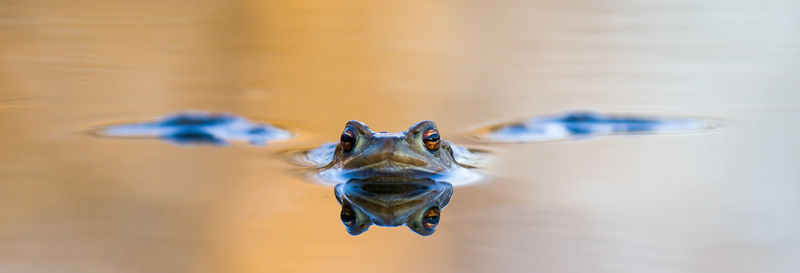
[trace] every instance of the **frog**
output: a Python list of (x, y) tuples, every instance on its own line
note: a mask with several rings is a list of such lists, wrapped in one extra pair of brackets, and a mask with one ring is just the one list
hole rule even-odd
[(382, 176), (374, 176), (369, 178), (361, 179), (354, 178), (345, 183), (338, 184), (334, 190), (336, 198), (341, 206), (340, 218), (348, 233), (352, 235), (358, 235), (366, 231), (372, 224), (391, 227), (405, 225), (411, 230), (422, 236), (428, 236), (433, 234), (439, 224), (442, 210), (449, 202), (453, 193), (453, 187), (450, 183), (434, 180), (430, 178), (413, 178)]
[(466, 170), (475, 167), (457, 160), (467, 158), (469, 151), (442, 139), (434, 121), (426, 120), (415, 123), (408, 130), (398, 133), (376, 132), (363, 122), (351, 120), (346, 123), (339, 142), (334, 146), (328, 163), (320, 168), (324, 172), (337, 172), (348, 181), (335, 185), (334, 192), (337, 200), (341, 206), (340, 218), (350, 235), (359, 235), (373, 225), (393, 227), (403, 225), (420, 235), (427, 236), (432, 235), (438, 225), (442, 210), (449, 202), (453, 193), (453, 185), (443, 180), (456, 179), (463, 180), (464, 176), (446, 176), (460, 170)]
[(413, 125), (407, 130), (399, 133), (377, 132), (361, 121), (351, 120), (346, 123), (339, 142), (333, 151), (333, 157), (327, 165), (323, 166), (321, 170), (337, 170), (342, 172), (347, 179), (356, 178), (367, 178), (379, 176), (415, 178), (432, 176), (456, 168), (465, 166), (456, 161), (453, 145), (441, 138), (436, 124), (429, 120), (421, 121)]

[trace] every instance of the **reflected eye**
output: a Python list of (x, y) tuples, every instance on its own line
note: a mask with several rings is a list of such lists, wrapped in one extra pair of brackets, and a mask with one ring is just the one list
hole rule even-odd
[(350, 152), (354, 147), (356, 143), (357, 137), (355, 130), (350, 127), (347, 127), (342, 134), (340, 140), (341, 146), (343, 151), (346, 152)]
[(355, 213), (352, 208), (348, 205), (344, 204), (342, 208), (340, 215), (341, 220), (345, 226), (349, 227), (353, 227), (355, 225), (356, 221), (356, 217)]
[(435, 128), (431, 128), (426, 131), (423, 135), (423, 141), (426, 148), (430, 151), (437, 151), (440, 145), (440, 141), (439, 132)]
[(433, 229), (438, 225), (440, 217), (440, 209), (437, 207), (432, 207), (426, 211), (424, 216), (423, 217), (422, 221), (423, 225), (426, 229)]

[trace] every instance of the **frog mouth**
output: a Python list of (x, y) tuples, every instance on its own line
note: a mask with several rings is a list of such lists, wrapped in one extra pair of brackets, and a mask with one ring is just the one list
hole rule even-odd
[(382, 150), (384, 151), (374, 152), (367, 151), (352, 158), (346, 161), (343, 167), (351, 169), (364, 168), (404, 168), (423, 167), (428, 165), (428, 159), (421, 155), (395, 150)]
[(411, 163), (387, 159), (385, 160), (379, 161), (364, 165), (357, 169), (393, 170), (412, 169), (424, 169), (423, 166), (426, 166), (426, 164), (418, 164), (417, 162)]
[(425, 168), (428, 166), (422, 166), (389, 160), (384, 160), (367, 165), (352, 169), (349, 169), (344, 173), (346, 178), (361, 178), (386, 177), (424, 178), (425, 177), (430, 177), (440, 172), (440, 171), (428, 168)]

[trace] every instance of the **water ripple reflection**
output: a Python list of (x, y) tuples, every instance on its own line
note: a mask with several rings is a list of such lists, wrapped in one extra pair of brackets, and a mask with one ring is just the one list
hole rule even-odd
[(711, 119), (650, 117), (631, 115), (612, 115), (590, 112), (572, 112), (558, 115), (531, 118), (526, 120), (509, 122), (489, 125), (476, 130), (474, 135), (485, 141), (494, 142), (530, 142), (575, 139), (599, 135), (680, 132), (697, 131), (711, 129), (719, 127), (719, 122)]
[(253, 145), (264, 145), (271, 141), (287, 140), (294, 137), (292, 133), (267, 123), (259, 123), (251, 121), (245, 118), (229, 114), (202, 112), (184, 112), (166, 116), (156, 121), (115, 125), (101, 128), (92, 131), (99, 136), (118, 137), (156, 138), (182, 145), (197, 145), (201, 144), (220, 145), (227, 145), (233, 141), (246, 142)]

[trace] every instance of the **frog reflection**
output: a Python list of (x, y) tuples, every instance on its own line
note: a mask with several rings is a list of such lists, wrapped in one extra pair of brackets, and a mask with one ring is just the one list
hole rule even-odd
[(399, 226), (405, 224), (413, 231), (421, 235), (426, 236), (433, 234), (439, 222), (441, 215), (441, 210), (448, 204), (453, 193), (453, 186), (446, 182), (440, 182), (427, 178), (384, 177), (379, 176), (363, 179), (352, 179), (345, 183), (338, 184), (335, 188), (335, 195), (338, 201), (342, 206), (341, 219), (347, 230), (352, 235), (357, 235), (363, 233), (373, 224), (381, 226)]

